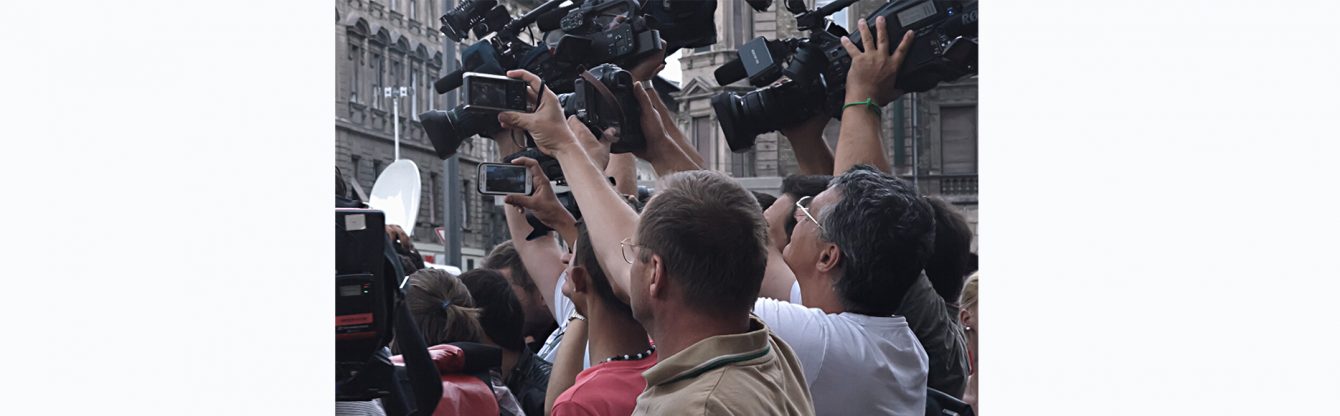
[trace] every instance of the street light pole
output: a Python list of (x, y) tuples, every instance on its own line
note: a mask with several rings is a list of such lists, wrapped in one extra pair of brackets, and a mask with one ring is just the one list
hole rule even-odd
[(399, 142), (400, 131), (398, 111), (398, 105), (399, 99), (407, 96), (407, 87), (399, 86), (401, 87), (386, 87), (384, 90), (384, 97), (392, 99), (393, 104), (394, 160), (400, 160), (400, 140)]
[[(443, 161), (446, 180), (444, 184), (445, 197), (444, 199), (447, 237), (445, 253), (448, 263), (464, 269), (464, 265), (461, 258), (463, 219), (463, 206), (466, 202), (462, 199), (461, 180), (459, 162), (459, 155), (455, 154)], [(457, 65), (456, 54), (456, 44), (448, 38), (444, 40), (443, 57), (443, 74), (450, 73), (455, 70)], [(453, 108), (456, 104), (456, 93), (453, 91), (443, 96), (445, 108)], [(444, 6), (442, 10), (452, 10), (455, 0), (444, 0)]]

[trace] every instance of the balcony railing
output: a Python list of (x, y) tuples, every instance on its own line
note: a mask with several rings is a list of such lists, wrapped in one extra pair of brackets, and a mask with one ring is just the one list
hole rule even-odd
[(933, 194), (951, 196), (975, 196), (978, 192), (978, 174), (938, 174), (936, 175), (918, 175), (914, 179), (913, 175), (902, 175), (901, 178), (910, 181), (914, 180), (918, 183), (919, 191), (926, 194)]

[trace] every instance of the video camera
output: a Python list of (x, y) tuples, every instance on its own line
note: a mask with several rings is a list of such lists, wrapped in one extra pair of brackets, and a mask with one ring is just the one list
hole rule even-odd
[[(760, 88), (742, 95), (725, 91), (713, 97), (711, 101), (732, 152), (743, 152), (752, 147), (757, 135), (793, 126), (818, 114), (828, 113), (840, 119), (850, 58), (841, 44), (840, 37), (849, 37), (858, 48), (862, 46), (859, 33), (850, 33), (828, 20), (828, 16), (852, 4), (857, 0), (839, 0), (815, 10), (807, 10), (803, 0), (788, 0), (787, 9), (796, 15), (797, 28), (811, 32), (808, 37), (779, 40), (754, 39), (740, 47), (737, 58), (717, 69), (714, 74), (720, 86), (748, 78), (750, 84)], [(893, 0), (871, 13), (865, 20), (871, 24), (879, 17), (885, 17), (885, 31), (892, 40), (912, 29), (915, 37), (895, 82), (896, 87), (905, 92), (923, 92), (939, 84), (977, 73), (977, 5), (975, 0)], [(787, 79), (769, 86), (784, 75)]]
[[(635, 0), (588, 0), (561, 7), (562, 0), (550, 0), (519, 18), (511, 20), (504, 6), (497, 5), (495, 0), (467, 0), (443, 16), (441, 31), (454, 40), (464, 39), (467, 33), (473, 32), (480, 41), (462, 51), (462, 68), (439, 79), (434, 85), (437, 92), (445, 93), (460, 87), (465, 72), (503, 74), (510, 69), (526, 69), (546, 81), (546, 87), (559, 94), (569, 94), (585, 105), (596, 105), (602, 111), (581, 111), (577, 108), (566, 108), (568, 115), (578, 115), (599, 138), (604, 129), (614, 128), (620, 131), (620, 141), (611, 150), (617, 153), (639, 150), (644, 146), (636, 110), (627, 118), (621, 108), (636, 108), (631, 89), (631, 75), (616, 66), (611, 69), (602, 64), (617, 62), (627, 65), (634, 64), (667, 45), (639, 12), (640, 7)], [(461, 143), (473, 136), (491, 134), (500, 130), (495, 112), (471, 112), (458, 106), (447, 111), (435, 110), (420, 114), (420, 120), (438, 156), (445, 159), (455, 154)], [(521, 30), (536, 22), (541, 29), (563, 34), (555, 50), (543, 42), (533, 46), (519, 38)], [(595, 65), (591, 80), (580, 67)]]
[[(336, 350), (335, 381), (337, 401), (368, 401), (380, 399), (388, 415), (403, 415), (432, 412), (441, 397), (442, 385), (424, 342), (403, 302), (399, 285), (405, 274), (386, 234), (384, 215), (381, 211), (355, 207), (361, 204), (350, 203), (335, 210), (335, 328)], [(405, 366), (396, 366), (391, 361), (387, 347), (393, 338), (404, 348)]]

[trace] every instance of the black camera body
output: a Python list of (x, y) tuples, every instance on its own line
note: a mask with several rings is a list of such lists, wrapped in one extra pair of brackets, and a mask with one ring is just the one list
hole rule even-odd
[(561, 63), (575, 66), (613, 63), (625, 66), (631, 66), (655, 51), (665, 48), (666, 44), (659, 32), (651, 27), (647, 19), (639, 13), (640, 7), (636, 0), (586, 0), (578, 8), (571, 10), (560, 20), (560, 27), (564, 33), (555, 50), (555, 58)]
[[(641, 7), (651, 28), (657, 30), (666, 43), (666, 53), (667, 57), (682, 48), (694, 48), (713, 45), (717, 42), (717, 34), (714, 19), (718, 2), (697, 0), (646, 0)], [(768, 0), (766, 5), (757, 0), (749, 0), (756, 10), (764, 11), (772, 1)]]
[[(713, 106), (732, 152), (743, 152), (752, 147), (757, 135), (792, 126), (821, 112), (840, 119), (850, 58), (840, 41), (841, 37), (849, 37), (858, 48), (862, 46), (859, 33), (848, 34), (846, 30), (826, 20), (827, 16), (851, 4), (852, 0), (837, 1), (817, 10), (806, 10), (802, 1), (791, 0), (787, 8), (797, 15), (798, 28), (812, 32), (808, 38), (752, 42), (740, 49), (738, 58), (718, 69), (716, 75), (719, 83), (725, 85), (747, 77), (755, 87), (772, 82), (784, 74), (795, 87), (769, 86), (741, 95), (726, 91), (712, 98)], [(908, 30), (914, 30), (915, 37), (895, 82), (896, 87), (905, 92), (922, 92), (933, 88), (939, 84), (977, 73), (977, 6), (975, 0), (895, 0), (884, 5), (865, 19), (873, 24), (877, 17), (885, 17), (885, 30), (893, 44)], [(774, 62), (787, 62), (779, 75)], [(787, 102), (771, 102), (784, 98)]]
[(634, 95), (634, 81), (631, 73), (613, 64), (603, 64), (582, 73), (574, 84), (574, 92), (559, 95), (559, 101), (566, 115), (575, 116), (587, 126), (595, 137), (600, 138), (608, 130), (619, 138), (611, 147), (611, 153), (626, 153), (640, 150), (646, 147), (645, 138), (641, 128), (641, 108)]

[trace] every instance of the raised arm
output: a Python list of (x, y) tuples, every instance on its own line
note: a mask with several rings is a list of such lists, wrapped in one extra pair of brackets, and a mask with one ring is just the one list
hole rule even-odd
[(824, 140), (823, 132), (831, 117), (828, 113), (824, 112), (798, 125), (789, 128), (781, 129), (781, 133), (791, 144), (801, 174), (807, 175), (830, 174), (834, 167), (834, 156), (832, 151)]
[[(549, 310), (555, 310), (555, 302), (554, 295), (559, 276), (563, 272), (564, 268), (562, 261), (563, 250), (558, 245), (556, 239), (549, 234), (527, 241), (526, 237), (532, 228), (526, 221), (521, 209), (512, 206), (508, 206), (504, 208), (509, 234), (527, 272), (531, 277)], [(556, 315), (555, 319), (565, 319)]]
[(655, 108), (654, 103), (660, 100), (652, 93), (641, 87), (645, 85), (638, 82), (634, 90), (634, 94), (642, 110), (641, 115), (641, 125), (646, 142), (646, 147), (642, 150), (634, 152), (636, 156), (648, 161), (661, 177), (678, 171), (697, 170), (702, 168), (684, 149), (677, 145), (676, 141), (666, 129), (662, 119)]
[(563, 121), (562, 111), (559, 107), (557, 96), (550, 90), (542, 88), (542, 83), (538, 76), (523, 70), (514, 70), (507, 73), (509, 77), (525, 79), (534, 90), (540, 91), (539, 97), (540, 103), (534, 113), (504, 112), (499, 115), (499, 121), (506, 126), (523, 128), (530, 132), (540, 150), (558, 159), (568, 183), (585, 218), (599, 218), (599, 221), (588, 221), (587, 225), (599, 263), (605, 270), (615, 294), (626, 303), (628, 298), (630, 265), (622, 259), (620, 241), (635, 234), (638, 215), (616, 192), (577, 141), (575, 135)]
[(615, 178), (616, 189), (620, 194), (629, 195), (637, 195), (637, 160), (635, 156), (628, 153), (623, 154), (614, 154), (610, 155), (610, 161), (604, 172), (606, 176)]
[[(546, 416), (552, 414), (555, 401), (562, 393), (575, 384), (575, 379), (582, 370), (587, 345), (588, 331), (585, 319), (573, 319), (568, 324), (564, 333), (563, 340), (560, 344), (551, 371), (547, 387), (544, 408)], [(561, 317), (560, 319), (567, 319), (567, 317)]]
[(902, 63), (913, 38), (913, 31), (907, 31), (896, 50), (891, 52), (888, 36), (885, 32), (884, 17), (880, 16), (875, 23), (877, 36), (872, 36), (866, 21), (862, 19), (857, 25), (864, 51), (860, 50), (847, 36), (841, 39), (842, 44), (852, 59), (851, 66), (848, 73), (845, 102), (833, 170), (833, 175), (839, 175), (859, 164), (869, 164), (884, 172), (891, 172), (890, 164), (881, 143), (879, 130), (880, 114), (879, 109), (898, 95), (894, 84), (898, 68)]

